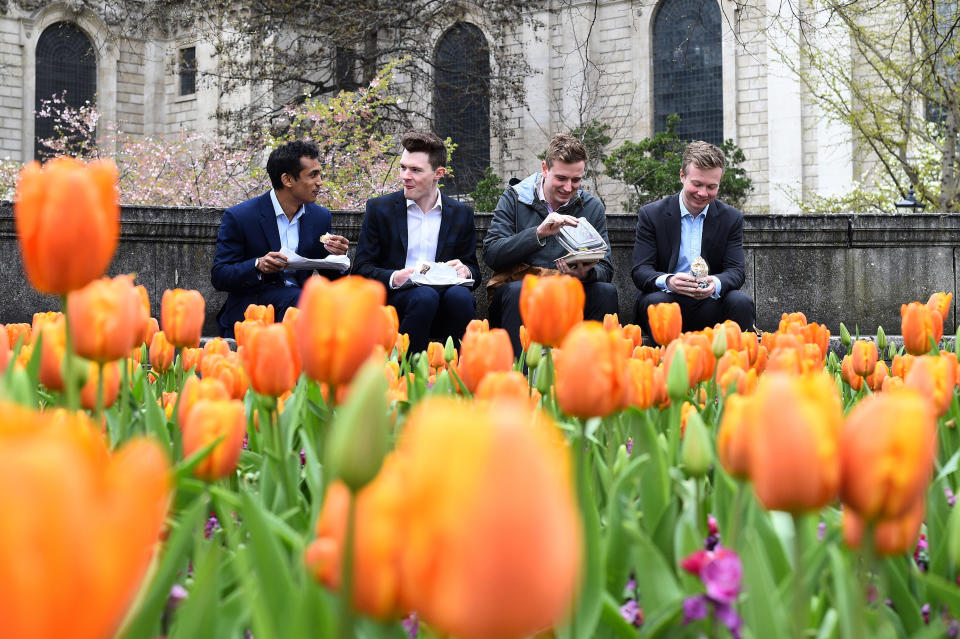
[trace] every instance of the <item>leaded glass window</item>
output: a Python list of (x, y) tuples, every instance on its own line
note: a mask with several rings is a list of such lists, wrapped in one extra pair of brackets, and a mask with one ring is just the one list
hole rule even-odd
[[(68, 106), (78, 109), (87, 102), (94, 103), (96, 92), (97, 59), (93, 45), (89, 37), (74, 24), (67, 22), (57, 22), (46, 28), (39, 37), (36, 49), (36, 108), (40, 109), (42, 101), (63, 95)], [(43, 159), (46, 152), (39, 146), (38, 139), (55, 137), (54, 124), (52, 118), (36, 116), (35, 121), (35, 157)]]
[(457, 146), (449, 164), (454, 174), (452, 178), (444, 178), (445, 192), (449, 194), (464, 194), (472, 191), (490, 162), (490, 72), (489, 49), (485, 37), (479, 28), (472, 24), (460, 22), (451, 27), (440, 39), (435, 52), (434, 122), (435, 131), (442, 140), (449, 136)]
[(658, 7), (653, 24), (654, 94), (655, 130), (665, 130), (667, 116), (676, 112), (681, 118), (676, 132), (682, 140), (700, 139), (719, 145), (723, 140), (723, 109), (721, 31), (721, 15), (717, 0), (663, 0)]

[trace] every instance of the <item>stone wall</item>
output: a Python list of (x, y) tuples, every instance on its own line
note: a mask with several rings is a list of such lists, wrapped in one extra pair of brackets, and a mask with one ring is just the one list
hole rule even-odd
[[(945, 333), (952, 334), (956, 327), (956, 292), (960, 283), (960, 215), (919, 214), (747, 216), (745, 222), (746, 282), (744, 288), (757, 302), (757, 325), (764, 330), (775, 330), (782, 312), (804, 311), (809, 320), (825, 324), (836, 334), (841, 321), (865, 334), (873, 334), (881, 324), (889, 334), (899, 333), (899, 310), (901, 303), (922, 300), (937, 291), (954, 292), (954, 306), (945, 322)], [(211, 209), (124, 207), (120, 246), (109, 273), (136, 272), (138, 282), (146, 285), (151, 295), (153, 314), (158, 317), (162, 290), (177, 287), (198, 289), (207, 301), (206, 335), (216, 334), (215, 316), (226, 295), (212, 289), (209, 275), (222, 211)], [(0, 323), (29, 322), (34, 312), (59, 308), (59, 300), (36, 293), (25, 281), (15, 234), (10, 202), (0, 204)], [(629, 276), (636, 219), (634, 215), (608, 215), (608, 231), (613, 250), (622, 322), (632, 321), (636, 291)], [(362, 211), (335, 211), (334, 228), (356, 244)], [(478, 240), (482, 240), (492, 216), (477, 213)], [(481, 287), (477, 293), (479, 313), (486, 316), (486, 297)], [(491, 272), (484, 266), (484, 283)]]

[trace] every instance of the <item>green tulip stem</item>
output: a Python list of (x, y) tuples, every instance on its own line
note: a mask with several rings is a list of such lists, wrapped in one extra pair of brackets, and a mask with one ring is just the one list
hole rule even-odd
[(341, 577), (340, 592), (340, 631), (339, 636), (343, 639), (351, 639), (355, 638), (354, 627), (354, 619), (352, 603), (353, 573), (356, 526), (356, 509), (357, 495), (351, 492), (349, 502)]
[(794, 553), (793, 613), (794, 621), (794, 636), (798, 639), (802, 639), (805, 635), (809, 608), (804, 580), (805, 578), (803, 559), (804, 542), (803, 535), (803, 514), (793, 513), (794, 533), (793, 547)]
[(282, 434), (280, 428), (277, 401), (276, 397), (271, 397), (268, 409), (270, 434), (273, 451), (270, 456), (273, 461), (278, 482), (282, 484), (289, 506), (296, 505), (295, 492), (295, 486), (292, 477), (285, 470), (284, 465), (289, 452), (284, 446)]
[[(95, 410), (94, 417), (95, 421), (99, 424), (104, 410), (104, 363), (100, 362), (98, 364), (98, 372), (97, 389)], [(113, 444), (119, 443), (118, 441)]]
[(76, 411), (79, 407), (79, 395), (75, 383), (75, 379), (73, 363), (73, 342), (70, 329), (70, 322), (67, 301), (67, 294), (61, 296), (63, 312), (65, 321), (65, 351), (62, 372), (65, 390), (65, 395), (66, 407), (71, 411)]
[(119, 435), (118, 441), (122, 441), (125, 439), (129, 417), (129, 400), (130, 386), (129, 363), (128, 359), (125, 359), (120, 361), (122, 368), (121, 373), (120, 404), (120, 418), (118, 427)]

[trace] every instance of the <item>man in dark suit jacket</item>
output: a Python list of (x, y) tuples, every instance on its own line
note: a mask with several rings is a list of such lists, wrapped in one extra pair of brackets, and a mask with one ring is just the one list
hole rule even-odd
[(285, 246), (302, 257), (321, 258), (331, 254), (344, 255), (349, 247), (346, 238), (330, 234), (331, 214), (328, 209), (314, 204), (320, 188), (321, 179), (318, 147), (313, 141), (292, 141), (276, 148), (270, 153), (266, 168), (273, 187), (271, 191), (227, 209), (222, 218), (211, 275), (213, 287), (229, 294), (217, 317), (223, 337), (233, 337), (235, 322), (242, 321), (249, 304), (274, 305), (276, 319), (281, 320), (287, 308), (297, 305), (303, 284), (314, 271), (304, 270), (285, 270), (286, 258), (280, 251)]
[[(743, 216), (741, 212), (716, 199), (725, 164), (724, 154), (717, 146), (701, 141), (694, 141), (684, 151), (680, 176), (683, 187), (680, 193), (643, 206), (639, 212), (633, 259), (632, 278), (639, 291), (636, 308), (637, 322), (649, 336), (648, 306), (659, 303), (676, 302), (680, 305), (684, 331), (701, 329), (729, 319), (736, 321), (743, 330), (751, 330), (755, 321), (754, 301), (740, 289), (745, 278), (742, 242)], [(691, 266), (701, 256), (710, 270), (708, 275), (697, 277), (691, 273)]]
[[(388, 291), (388, 303), (396, 308), (400, 322), (399, 331), (410, 336), (410, 354), (425, 350), (430, 337), (461, 339), (469, 321), (475, 318), (475, 303), (470, 288), (475, 288), (481, 279), (476, 255), (476, 240), (473, 208), (440, 194), (437, 185), (444, 174), (447, 157), (446, 148), (435, 134), (426, 132), (410, 132), (403, 136), (401, 143), (404, 148), (400, 163), (403, 190), (368, 200), (359, 238), (353, 273), (382, 282)], [(445, 287), (415, 286), (410, 280), (414, 266), (421, 262), (441, 262), (454, 267), (460, 277), (473, 280), (471, 287), (459, 285)]]

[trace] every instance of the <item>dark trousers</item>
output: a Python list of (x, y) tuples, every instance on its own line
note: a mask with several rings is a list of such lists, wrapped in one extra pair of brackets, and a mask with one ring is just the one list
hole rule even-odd
[(448, 336), (453, 338), (458, 347), (468, 323), (476, 317), (476, 304), (471, 290), (464, 286), (437, 287), (423, 286), (412, 287), (388, 291), (388, 303), (396, 308), (399, 319), (399, 332), (408, 334), (410, 339), (409, 354), (413, 354), (425, 350), (431, 337), (443, 342)]
[[(519, 329), (522, 324), (519, 302), (522, 285), (522, 279), (498, 287), (491, 302), (489, 313), (491, 326), (504, 328), (508, 333), (512, 343), (515, 357), (519, 357), (522, 351), (519, 335)], [(594, 281), (583, 283), (585, 295), (584, 312), (584, 319), (602, 321), (605, 314), (618, 313), (618, 296), (616, 287), (611, 283)]]
[[(288, 308), (297, 306), (302, 289), (297, 286), (286, 287), (288, 286), (277, 285), (268, 287), (257, 293), (255, 300), (250, 302), (264, 306), (272, 304), (274, 308), (275, 316), (276, 321), (281, 321)], [(235, 337), (234, 332), (234, 325), (228, 326), (221, 326), (223, 337), (231, 338)]]
[(730, 319), (738, 323), (742, 331), (751, 330), (755, 323), (755, 304), (749, 295), (739, 290), (731, 290), (717, 299), (710, 298), (699, 300), (683, 295), (658, 291), (653, 293), (638, 295), (635, 307), (635, 323), (641, 326), (644, 337), (651, 336), (647, 308), (654, 304), (675, 302), (680, 305), (683, 331), (696, 331)]

